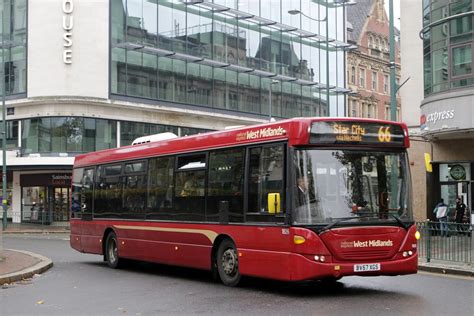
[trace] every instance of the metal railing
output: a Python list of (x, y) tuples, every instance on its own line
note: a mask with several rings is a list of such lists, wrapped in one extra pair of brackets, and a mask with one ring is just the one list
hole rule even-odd
[(418, 222), (416, 223), (418, 231), (421, 233), (421, 238), (418, 243), (418, 251), (419, 257), (424, 259), (429, 263), (432, 259), (436, 260), (457, 262), (468, 263), (472, 263), (473, 243), (473, 229), (474, 225), (468, 224), (461, 224), (449, 222), (445, 223), (426, 221), (428, 222)]

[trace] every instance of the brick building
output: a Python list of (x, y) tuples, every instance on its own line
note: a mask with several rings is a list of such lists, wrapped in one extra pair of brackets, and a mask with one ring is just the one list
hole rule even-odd
[[(354, 117), (362, 117), (382, 119), (390, 119), (390, 93), (389, 38), (389, 20), (384, 8), (384, 0), (359, 0), (356, 6), (352, 6), (347, 9), (347, 20), (348, 42), (357, 45), (358, 49), (347, 53), (347, 87), (353, 91), (349, 94), (347, 106), (347, 116)], [(400, 70), (400, 60), (399, 43), (397, 39), (395, 50), (396, 73), (397, 83), (399, 82)], [(397, 121), (400, 116), (400, 99), (397, 95)], [(397, 38), (399, 33), (396, 28), (395, 33)]]

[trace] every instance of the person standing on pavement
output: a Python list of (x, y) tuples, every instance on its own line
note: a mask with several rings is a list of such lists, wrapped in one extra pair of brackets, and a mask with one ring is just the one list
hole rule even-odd
[(455, 218), (455, 222), (462, 225), (464, 216), (466, 210), (466, 206), (462, 201), (461, 197), (458, 196), (456, 199), (456, 209)]
[(438, 203), (433, 211), (440, 224), (441, 236), (444, 237), (449, 237), (448, 230), (448, 222), (447, 224), (448, 218), (448, 212), (449, 214), (448, 206), (444, 203), (444, 199), (440, 199), (440, 202)]
[(461, 197), (459, 195), (456, 199), (455, 217), (455, 221), (457, 225), (457, 230), (461, 232), (461, 234), (463, 234), (465, 229), (462, 224), (464, 224), (464, 218), (466, 210), (466, 206), (462, 201)]

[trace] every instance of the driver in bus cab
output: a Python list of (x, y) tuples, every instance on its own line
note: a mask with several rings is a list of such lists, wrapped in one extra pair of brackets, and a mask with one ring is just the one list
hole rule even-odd
[(297, 206), (301, 206), (309, 203), (308, 186), (308, 179), (304, 176), (299, 176), (297, 180)]
[(297, 179), (295, 191), (295, 204), (296, 205), (294, 222), (309, 223), (313, 222), (316, 218), (321, 216), (321, 212), (318, 199), (316, 199), (316, 194), (310, 190), (310, 185), (308, 177), (304, 175), (299, 175)]

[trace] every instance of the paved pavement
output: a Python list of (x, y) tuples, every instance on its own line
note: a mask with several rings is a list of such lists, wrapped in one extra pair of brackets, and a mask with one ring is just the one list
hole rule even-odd
[[(0, 286), (7, 283), (11, 283), (32, 277), (36, 274), (44, 272), (54, 265), (52, 260), (41, 255), (25, 251), (10, 249), (5, 249), (0, 254)], [(424, 258), (419, 258), (419, 270), (437, 273), (459, 275), (474, 277), (474, 268), (472, 264), (466, 263), (439, 261), (432, 261), (427, 263)], [(21, 234), (40, 233), (45, 234), (60, 233), (69, 234), (69, 230), (67, 226), (46, 226), (24, 225), (11, 225), (2, 233), (7, 234)]]

